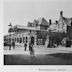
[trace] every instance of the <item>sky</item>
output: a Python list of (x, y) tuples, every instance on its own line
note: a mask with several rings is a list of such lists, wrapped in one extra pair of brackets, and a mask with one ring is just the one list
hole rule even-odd
[(71, 9), (72, 5), (72, 1), (70, 0), (18, 0), (20, 1), (16, 0), (12, 0), (12, 1), (5, 0), (3, 4), (3, 17), (4, 21), (3, 19), (4, 27), (4, 33), (5, 35), (9, 33), (8, 32), (9, 27), (8, 26), (10, 23), (11, 22), (13, 26), (16, 25), (22, 25), (27, 26), (28, 22), (32, 22), (35, 18), (36, 19), (43, 17), (44, 17), (48, 22), (50, 18), (51, 19), (53, 23), (55, 20), (59, 20), (60, 15), (60, 11), (63, 11), (63, 14), (64, 16), (69, 18), (72, 17), (72, 7)]

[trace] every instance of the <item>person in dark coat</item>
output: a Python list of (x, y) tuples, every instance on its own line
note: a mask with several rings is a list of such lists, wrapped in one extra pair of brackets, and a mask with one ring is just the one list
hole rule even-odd
[(33, 58), (34, 57), (34, 53), (33, 44), (31, 43), (30, 42), (29, 47), (30, 54)]
[(67, 41), (66, 42), (66, 47), (71, 47), (71, 41), (69, 40)]
[(15, 49), (15, 42), (12, 42), (13, 49)]
[(8, 43), (9, 47), (9, 50), (11, 50), (11, 40), (10, 38)]
[(27, 44), (27, 43), (24, 44), (25, 49), (24, 49), (26, 52)]

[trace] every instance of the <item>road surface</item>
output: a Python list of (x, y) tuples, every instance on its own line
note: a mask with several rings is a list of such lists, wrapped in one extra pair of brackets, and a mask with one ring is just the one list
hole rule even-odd
[(22, 46), (16, 46), (15, 51), (13, 48), (10, 50), (8, 50), (8, 47), (4, 47), (4, 65), (72, 65), (72, 48), (63, 48), (65, 47), (61, 48), (63, 47), (55, 48), (47, 48), (43, 46), (36, 46), (34, 47), (35, 53), (35, 57), (31, 57), (30, 54), (28, 47), (26, 52), (25, 50), (24, 52), (24, 47)]

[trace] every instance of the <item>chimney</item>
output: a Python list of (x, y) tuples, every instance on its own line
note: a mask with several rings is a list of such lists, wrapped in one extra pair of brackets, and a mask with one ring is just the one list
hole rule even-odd
[(49, 19), (49, 25), (51, 25), (51, 19)]
[(56, 19), (56, 24), (58, 24), (58, 21)]
[(63, 17), (63, 11), (60, 11), (60, 17)]

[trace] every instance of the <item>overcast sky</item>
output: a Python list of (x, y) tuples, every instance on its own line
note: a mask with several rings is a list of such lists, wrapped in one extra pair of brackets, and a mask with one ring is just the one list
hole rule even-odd
[(30, 0), (24, 1), (20, 0), (22, 1), (16, 1), (12, 0), (14, 1), (5, 1), (4, 4), (4, 33), (7, 34), (8, 32), (8, 25), (11, 21), (12, 25), (25, 25), (26, 26), (29, 20), (31, 22), (35, 19), (37, 19), (43, 17), (48, 21), (50, 19), (52, 19), (53, 23), (54, 21), (59, 19), (59, 15), (61, 10), (63, 11), (63, 15), (66, 17), (72, 17), (72, 1), (68, 0), (57, 0), (59, 1), (54, 0), (48, 1), (50, 0), (32, 0), (28, 1)]

